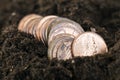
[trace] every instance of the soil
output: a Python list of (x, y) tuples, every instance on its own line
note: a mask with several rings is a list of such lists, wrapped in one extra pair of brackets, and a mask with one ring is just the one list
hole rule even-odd
[[(120, 0), (1, 0), (0, 3), (0, 80), (120, 80)], [(47, 56), (47, 47), (43, 45), (43, 43), (34, 38), (33, 35), (31, 35), (18, 31), (17, 27), (20, 20), (26, 15), (31, 14), (31, 13), (35, 13), (43, 16), (50, 15), (50, 14), (68, 18), (73, 20), (79, 23), (83, 27), (85, 31), (90, 31), (92, 27), (93, 28), (95, 29), (97, 33), (103, 37), (108, 46), (109, 50), (109, 52), (105, 54), (101, 55), (97, 55), (90, 57), (76, 57), (72, 59), (65, 61), (59, 61), (55, 59), (54, 59), (50, 61)]]

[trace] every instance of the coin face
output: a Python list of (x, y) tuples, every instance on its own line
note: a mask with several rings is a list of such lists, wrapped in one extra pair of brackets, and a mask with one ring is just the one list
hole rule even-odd
[(59, 60), (64, 60), (72, 58), (71, 49), (71, 44), (74, 38), (75, 37), (69, 34), (59, 34), (61, 35), (56, 35), (58, 36), (54, 37), (54, 39), (50, 44), (48, 47), (48, 56), (50, 59), (57, 58)]
[(66, 34), (70, 34), (76, 37), (77, 36), (82, 33), (84, 32), (84, 31), (81, 26), (74, 22), (65, 18), (57, 18), (55, 22), (54, 20), (54, 24), (51, 26), (50, 25), (51, 29), (49, 31), (48, 42), (48, 46), (51, 41), (52, 41), (53, 37), (54, 37), (62, 33)]
[(72, 52), (74, 56), (92, 56), (96, 54), (100, 54), (108, 52), (108, 49), (106, 44), (102, 37), (97, 34), (98, 33), (90, 32), (87, 32), (80, 34), (78, 37), (77, 36), (73, 42), (72, 48)]

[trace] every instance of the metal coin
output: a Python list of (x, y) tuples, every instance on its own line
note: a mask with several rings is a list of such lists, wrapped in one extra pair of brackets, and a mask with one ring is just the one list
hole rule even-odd
[(40, 30), (43, 43), (47, 43), (46, 34), (45, 36), (46, 32), (45, 32), (47, 27), (49, 27), (49, 25), (56, 17), (57, 19), (57, 16), (53, 16), (51, 15), (49, 16), (48, 16), (43, 19), (45, 19), (45, 23), (44, 21), (43, 23)]
[(48, 35), (47, 34), (49, 25), (57, 18), (59, 18), (57, 16), (52, 18), (51, 18), (46, 21), (44, 31), (45, 31), (44, 34), (45, 37), (44, 38), (47, 44), (48, 39)]
[(64, 39), (63, 38), (63, 42), (62, 40), (61, 43), (58, 48), (57, 50), (57, 54), (56, 52), (57, 56), (57, 59), (60, 60), (64, 60), (71, 59), (72, 58), (71, 45), (74, 39), (75, 38), (73, 38), (69, 37), (71, 38), (66, 39), (68, 38)]
[(39, 22), (37, 21), (40, 21), (41, 17), (37, 18), (35, 18), (29, 21), (27, 26), (25, 27), (25, 31), (30, 34), (33, 34), (33, 29), (38, 26), (35, 25)]
[[(56, 38), (54, 38), (54, 39), (48, 46), (48, 55), (49, 59), (53, 59), (53, 49), (56, 47), (54, 46), (58, 46), (56, 44), (61, 41), (60, 40), (61, 35), (59, 36), (60, 35), (56, 36)], [(54, 53), (54, 58), (56, 58), (56, 53)]]
[(45, 23), (47, 19), (54, 17), (57, 17), (55, 16), (54, 16), (50, 15), (52, 16), (47, 16), (42, 19), (38, 24), (36, 30), (36, 34), (38, 39), (41, 40), (41, 38), (43, 42), (42, 34), (45, 32), (40, 28), (42, 28), (44, 23)]
[(37, 39), (36, 31), (38, 24), (41, 20), (43, 17), (36, 19), (33, 25), (32, 26), (32, 27), (29, 32), (30, 33), (34, 35), (34, 37), (36, 37)]
[[(70, 49), (71, 48), (71, 45), (70, 45), (72, 42), (74, 38), (74, 36), (69, 34), (61, 34), (56, 36), (56, 37), (54, 37), (54, 40), (50, 43), (50, 45), (48, 46), (48, 56), (50, 59), (57, 58), (57, 59), (65, 60), (71, 58), (73, 56), (71, 55), (71, 49)], [(63, 50), (63, 52), (61, 50)], [(64, 52), (64, 54), (62, 54)], [(68, 49), (66, 50), (66, 49)], [(66, 44), (65, 44), (66, 43)], [(69, 51), (70, 50), (70, 51)], [(59, 52), (60, 51), (60, 52)]]
[(31, 14), (29, 15), (28, 15), (21, 19), (21, 20), (18, 26), (18, 30), (22, 31), (22, 28), (24, 23), (27, 19), (33, 15), (37, 15), (35, 14)]
[(49, 44), (52, 40), (54, 36), (58, 36), (57, 35), (62, 33), (67, 34), (71, 34), (76, 37), (77, 36), (82, 33), (84, 32), (84, 31), (80, 25), (77, 25), (79, 24), (65, 18), (57, 18), (56, 21), (56, 24), (54, 20), (54, 23), (51, 27), (50, 32), (49, 30), (48, 42), (48, 46)]
[(86, 32), (82, 34), (81, 34), (77, 37), (75, 39), (72, 46), (72, 51), (74, 56), (92, 56), (96, 54), (102, 54), (108, 52), (108, 49), (106, 44), (102, 37), (96, 33), (92, 32)]
[(40, 16), (35, 14), (31, 14), (29, 15), (24, 17), (20, 22), (18, 28), (18, 30), (25, 32), (26, 32), (25, 26), (26, 28), (28, 24), (30, 20), (31, 20), (37, 17), (42, 17)]

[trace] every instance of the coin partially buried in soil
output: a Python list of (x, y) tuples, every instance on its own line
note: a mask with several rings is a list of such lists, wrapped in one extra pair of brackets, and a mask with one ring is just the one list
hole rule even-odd
[(108, 49), (106, 44), (102, 37), (96, 33), (92, 32), (86, 32), (82, 34), (81, 34), (77, 37), (75, 39), (73, 43), (72, 48), (73, 55), (74, 57), (77, 56), (92, 56), (96, 54), (102, 54), (108, 52)]
[(48, 56), (50, 59), (57, 58), (59, 60), (64, 60), (72, 58), (71, 47), (71, 45), (74, 39), (74, 36), (70, 34), (60, 34), (55, 37), (54, 38), (52, 42), (50, 44), (48, 48)]
[(49, 29), (48, 32), (49, 36), (48, 34), (48, 46), (51, 41), (52, 41), (54, 37), (60, 34), (64, 34), (62, 35), (66, 34), (70, 34), (74, 36), (75, 37), (84, 32), (83, 28), (81, 27), (82, 26), (77, 23), (73, 21), (66, 18), (64, 18), (58, 17), (60, 18), (56, 18), (51, 24), (48, 29)]

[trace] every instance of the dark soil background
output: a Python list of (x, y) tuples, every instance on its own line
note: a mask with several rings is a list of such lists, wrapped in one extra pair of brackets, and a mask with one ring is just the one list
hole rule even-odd
[[(120, 80), (120, 0), (0, 0), (0, 80)], [(68, 18), (73, 20), (81, 24), (85, 31), (89, 31), (91, 28), (95, 28), (98, 34), (100, 34), (105, 40), (107, 44), (109, 49), (108, 53), (102, 55), (98, 55), (90, 57), (75, 57), (73, 63), (73, 60), (61, 61), (54, 59), (50, 61), (47, 57), (47, 47), (43, 45), (40, 41), (36, 40), (33, 36), (22, 32), (19, 32), (17, 29), (18, 24), (21, 19), (21, 18), (30, 13), (35, 13), (44, 16), (52, 14), (59, 16)]]

